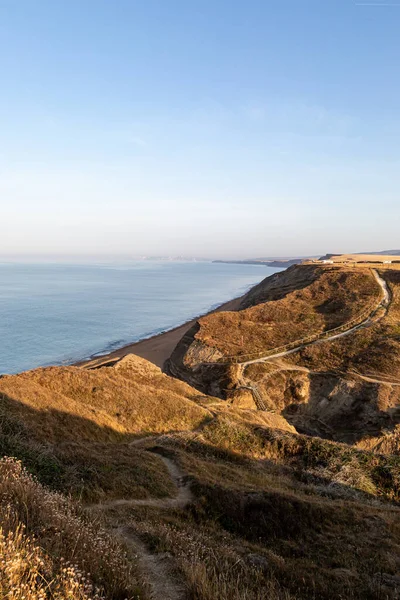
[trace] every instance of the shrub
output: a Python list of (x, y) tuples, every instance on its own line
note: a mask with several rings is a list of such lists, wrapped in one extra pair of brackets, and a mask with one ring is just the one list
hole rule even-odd
[(8, 457), (0, 459), (0, 589), (7, 597), (18, 600), (24, 596), (26, 600), (43, 600), (47, 598), (78, 600), (89, 598), (106, 598), (116, 600), (137, 596), (137, 586), (132, 567), (119, 543), (98, 524), (84, 515), (76, 503), (56, 492), (49, 491), (27, 472), (19, 461)]

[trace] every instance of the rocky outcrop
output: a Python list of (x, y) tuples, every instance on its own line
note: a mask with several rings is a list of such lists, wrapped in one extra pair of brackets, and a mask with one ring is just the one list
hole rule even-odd
[(222, 356), (218, 350), (207, 346), (194, 338), (200, 327), (197, 323), (185, 334), (164, 366), (164, 371), (168, 374), (178, 379), (185, 381), (203, 393), (224, 399), (226, 398), (226, 389), (234, 386), (231, 379), (231, 370), (230, 366), (217, 364), (217, 360)]

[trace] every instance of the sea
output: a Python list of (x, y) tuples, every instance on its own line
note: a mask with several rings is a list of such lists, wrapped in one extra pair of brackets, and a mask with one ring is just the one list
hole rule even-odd
[(32, 264), (0, 263), (0, 374), (10, 374), (43, 366), (69, 364), (94, 355), (101, 355), (120, 347), (165, 331), (207, 312), (222, 303), (240, 295), (266, 277), (280, 270), (266, 266), (204, 262), (147, 261), (124, 264)]

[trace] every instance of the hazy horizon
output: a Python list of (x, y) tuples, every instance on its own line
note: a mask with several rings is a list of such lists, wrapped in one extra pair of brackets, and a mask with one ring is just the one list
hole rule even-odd
[(366, 5), (345, 0), (273, 3), (259, 0), (191, 3), (180, 0), (134, 3), (129, 0), (56, 3), (49, 0), (9, 2), (0, 2), (0, 38), (2, 85), (0, 100), (0, 195), (2, 202), (0, 233), (0, 260), (117, 260), (140, 256), (182, 256), (221, 259), (308, 256), (398, 248), (400, 166), (397, 65), (400, 57), (398, 34), (400, 7), (379, 1)]
[[(173, 262), (180, 261), (191, 261), (244, 260), (286, 260), (286, 259), (319, 257), (329, 254), (347, 254), (347, 252), (338, 251), (330, 252), (303, 255), (299, 253), (295, 253), (290, 255), (259, 255), (261, 256), (239, 254), (228, 256), (209, 255), (205, 254), (201, 255), (130, 255), (105, 255), (101, 254), (95, 255), (87, 254), (89, 255), (37, 255), (33, 254), (19, 255), (0, 255), (0, 263), (41, 263), (64, 264), (69, 263), (73, 264), (112, 263), (126, 263), (142, 261), (169, 261)], [(354, 251), (355, 254), (383, 253), (385, 249), (373, 249), (375, 250)], [(389, 253), (397, 249), (386, 249)]]

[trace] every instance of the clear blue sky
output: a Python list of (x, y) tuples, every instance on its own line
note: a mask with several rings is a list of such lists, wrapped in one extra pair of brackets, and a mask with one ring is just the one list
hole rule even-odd
[(0, 196), (1, 200), (0, 257), (15, 255), (100, 255), (179, 254), (218, 257), (246, 257), (399, 248), (400, 192), (400, 2), (358, 6), (351, 0), (63, 0), (0, 0)]

